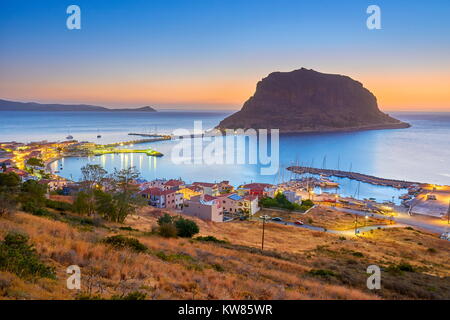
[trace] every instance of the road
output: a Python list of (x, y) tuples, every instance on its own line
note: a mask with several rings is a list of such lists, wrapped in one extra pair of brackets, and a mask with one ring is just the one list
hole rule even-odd
[[(397, 224), (399, 224), (424, 229), (431, 232), (441, 234), (446, 231), (450, 229), (447, 220), (443, 220), (438, 218), (422, 216), (415, 215), (411, 216), (407, 213), (396, 211), (396, 216), (391, 219)], [(339, 207), (329, 207), (338, 211), (339, 211), (357, 215), (362, 216), (368, 215), (372, 217), (383, 219), (390, 219), (392, 218), (388, 216), (374, 213), (370, 213), (363, 211)]]
[[(305, 224), (301, 225), (298, 225), (292, 222), (282, 221), (276, 221), (270, 220), (270, 223), (275, 223), (283, 225), (287, 225), (311, 230), (315, 231), (326, 232), (339, 235), (344, 236), (350, 237), (355, 236), (355, 229), (343, 230), (332, 230)], [(389, 228), (407, 227), (405, 225), (399, 224), (394, 224), (390, 225), (375, 225), (357, 228), (358, 234), (362, 234), (371, 230)]]

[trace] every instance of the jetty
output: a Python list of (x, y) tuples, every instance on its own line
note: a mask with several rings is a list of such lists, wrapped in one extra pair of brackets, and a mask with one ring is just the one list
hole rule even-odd
[(137, 140), (120, 142), (103, 145), (105, 147), (114, 147), (139, 144), (154, 142), (162, 141), (171, 139), (171, 137), (166, 135), (162, 135), (154, 138), (142, 139)]
[(147, 140), (151, 140), (151, 142), (158, 141), (167, 140), (188, 139), (198, 138), (211, 137), (222, 136), (222, 134), (206, 133), (191, 134), (185, 135), (175, 135), (151, 133), (129, 133), (127, 134), (133, 136), (150, 137), (148, 138), (153, 137), (153, 139), (145, 139)]
[(160, 138), (170, 139), (171, 137), (171, 135), (160, 134), (154, 133), (128, 133), (128, 135), (133, 136), (149, 137)]
[(297, 174), (309, 174), (329, 176), (333, 176), (343, 178), (347, 178), (371, 184), (376, 185), (384, 186), (388, 186), (400, 189), (413, 187), (418, 186), (426, 186), (429, 184), (423, 183), (400, 180), (390, 179), (381, 178), (360, 173), (347, 171), (328, 169), (323, 169), (310, 167), (298, 166), (291, 166), (286, 169)]

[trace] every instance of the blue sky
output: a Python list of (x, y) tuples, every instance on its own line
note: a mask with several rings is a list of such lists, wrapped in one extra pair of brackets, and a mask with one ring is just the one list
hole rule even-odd
[[(388, 109), (421, 108), (441, 109), (450, 108), (450, 95), (446, 93), (443, 83), (450, 83), (450, 1), (351, 1), (231, 0), (227, 1), (177, 0), (120, 1), (106, 0), (0, 1), (0, 97), (19, 101), (66, 102), (78, 102), (117, 106), (135, 106), (146, 104), (168, 107), (238, 108), (253, 93), (257, 81), (273, 71), (288, 71), (302, 67), (312, 68), (322, 72), (346, 74), (362, 82), (377, 95), (382, 106)], [(382, 30), (367, 30), (366, 25), (366, 8), (373, 3), (380, 6), (382, 14)], [(81, 7), (82, 30), (67, 30), (66, 25), (66, 9), (71, 3)]]

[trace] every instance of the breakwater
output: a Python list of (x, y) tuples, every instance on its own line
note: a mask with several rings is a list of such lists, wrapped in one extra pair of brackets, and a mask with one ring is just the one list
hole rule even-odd
[(347, 171), (328, 169), (324, 169), (309, 167), (297, 166), (293, 166), (286, 169), (297, 174), (310, 174), (332, 176), (343, 178), (347, 178), (375, 185), (388, 186), (400, 189), (403, 188), (409, 188), (415, 186), (426, 186), (427, 184), (416, 182), (407, 181), (401, 180), (389, 179), (381, 178), (360, 173)]

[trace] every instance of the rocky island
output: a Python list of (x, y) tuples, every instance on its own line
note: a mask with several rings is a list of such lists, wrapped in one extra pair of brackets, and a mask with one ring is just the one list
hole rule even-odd
[(221, 129), (246, 129), (250, 128), (259, 129), (280, 129), (280, 132), (326, 132), (359, 130), (405, 128), (410, 127), (408, 123), (402, 122), (380, 111), (378, 107), (376, 97), (359, 82), (354, 80), (347, 76), (321, 73), (313, 70), (303, 68), (290, 72), (276, 72), (272, 73), (257, 84), (256, 92), (244, 105), (241, 110), (222, 120), (216, 128)]

